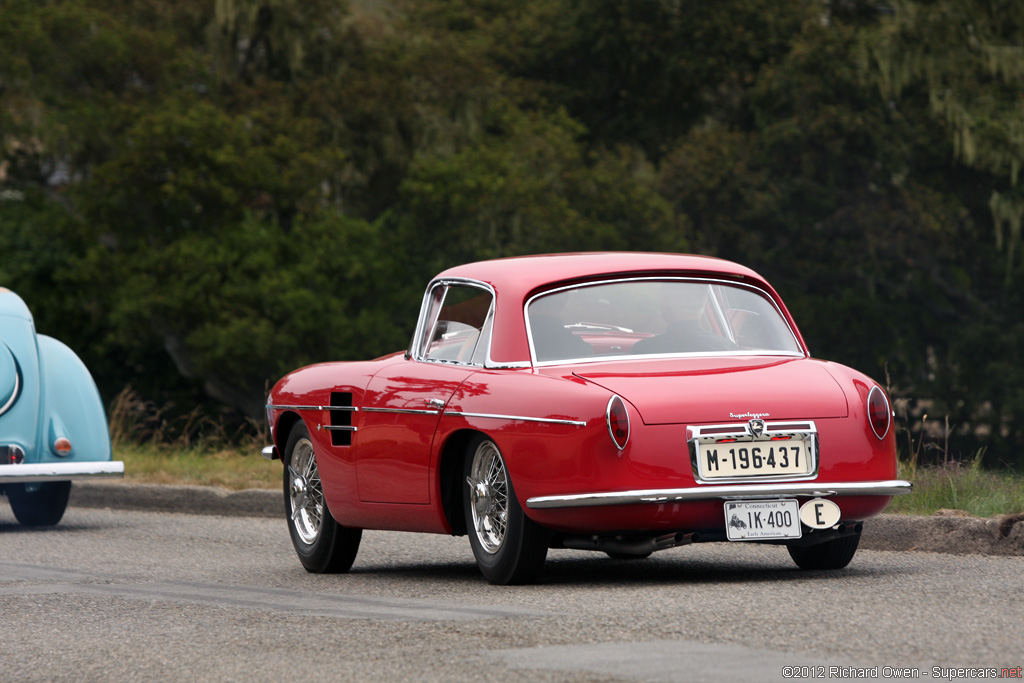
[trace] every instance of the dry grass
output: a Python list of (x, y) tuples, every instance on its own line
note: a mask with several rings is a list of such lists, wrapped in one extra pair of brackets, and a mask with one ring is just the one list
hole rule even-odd
[(949, 461), (939, 465), (918, 466), (914, 461), (900, 462), (900, 477), (914, 482), (914, 492), (909, 495), (896, 497), (887, 511), (909, 514), (928, 515), (942, 509), (962, 510), (973, 516), (983, 517), (1024, 512), (1024, 477), (1015, 473), (987, 471), (981, 465), (981, 453), (967, 461)]
[(268, 461), (261, 456), (258, 451), (246, 452), (235, 450), (203, 451), (196, 449), (186, 449), (148, 444), (144, 445), (123, 445), (115, 448), (114, 457), (125, 462), (125, 480), (133, 483), (176, 484), (214, 486), (235, 490), (254, 488), (278, 489), (281, 485), (281, 463)]
[(107, 413), (114, 458), (125, 461), (126, 481), (142, 483), (203, 485), (238, 490), (249, 488), (279, 488), (281, 479), (281, 466), (279, 462), (269, 462), (260, 455), (261, 448), (269, 442), (265, 424), (253, 421), (234, 433), (229, 433), (223, 423), (203, 415), (198, 408), (183, 416), (170, 419), (168, 407), (158, 408), (153, 403), (143, 400), (129, 385), (114, 399)]
[[(902, 452), (899, 464), (899, 477), (914, 482), (913, 494), (895, 497), (887, 511), (907, 514), (930, 515), (939, 510), (962, 510), (973, 516), (984, 517), (1024, 512), (1024, 476), (1008, 471), (1002, 472), (985, 469), (982, 465), (984, 448), (966, 458), (949, 452), (949, 437), (952, 428), (948, 417), (940, 422), (930, 422), (927, 414), (911, 415), (906, 402), (897, 401), (899, 441), (906, 443), (906, 451)], [(920, 464), (923, 453), (935, 464)], [(917, 436), (916, 440), (910, 427), (911, 423), (915, 425)]]

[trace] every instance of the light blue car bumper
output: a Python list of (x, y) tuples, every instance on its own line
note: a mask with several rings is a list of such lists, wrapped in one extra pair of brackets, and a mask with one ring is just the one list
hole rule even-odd
[(120, 461), (101, 461), (99, 462), (61, 462), (0, 465), (0, 485), (11, 483), (28, 483), (54, 481), (65, 481), (104, 478), (120, 478), (124, 476), (124, 463)]

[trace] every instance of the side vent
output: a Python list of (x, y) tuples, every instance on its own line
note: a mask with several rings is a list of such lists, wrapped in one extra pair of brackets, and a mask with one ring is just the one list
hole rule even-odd
[(347, 446), (352, 444), (352, 434), (355, 430), (352, 418), (355, 411), (352, 405), (352, 394), (348, 392), (331, 392), (330, 426), (332, 445), (337, 446)]

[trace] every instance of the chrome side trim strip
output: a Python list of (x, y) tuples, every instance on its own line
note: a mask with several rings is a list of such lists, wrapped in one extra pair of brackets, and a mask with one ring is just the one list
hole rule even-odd
[(345, 425), (322, 425), (322, 429), (330, 431), (341, 431), (356, 432), (358, 427), (353, 426)]
[(0, 484), (20, 482), (25, 483), (103, 478), (116, 478), (124, 476), (124, 463), (120, 461), (101, 461), (99, 462), (69, 462), (37, 463), (10, 465), (0, 465)]
[(402, 409), (380, 408), (365, 408), (361, 409), (365, 412), (385, 413), (404, 414), (415, 414), (436, 415), (440, 413), (440, 410), (418, 409)]
[(457, 411), (445, 411), (444, 416), (456, 416), (493, 419), (533, 422), (559, 424), (575, 426), (587, 426), (587, 422), (583, 421), (563, 419), (531, 417), (525, 416), (494, 414), (476, 413)]
[(561, 496), (544, 496), (527, 499), (527, 506), (532, 509), (541, 509), (653, 503), (670, 503), (748, 498), (752, 499), (809, 496), (813, 497), (869, 495), (888, 496), (907, 494), (912, 491), (912, 483), (901, 480), (886, 480), (862, 482), (821, 482), (778, 484), (752, 484), (717, 486), (713, 488), (707, 486), (677, 489), (660, 489), (586, 493)]
[(266, 409), (311, 410), (342, 411), (345, 412), (358, 412), (360, 408), (352, 406), (332, 406), (310, 405), (283, 405), (267, 404)]

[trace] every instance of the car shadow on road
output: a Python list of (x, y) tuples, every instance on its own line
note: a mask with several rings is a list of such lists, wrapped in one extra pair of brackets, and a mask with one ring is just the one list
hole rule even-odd
[(868, 577), (875, 579), (905, 572), (876, 566), (857, 566), (855, 562), (843, 570), (809, 571), (790, 566), (781, 558), (778, 563), (694, 560), (687, 558), (660, 560), (645, 559), (635, 560), (620, 560), (596, 557), (592, 559), (570, 559), (549, 561), (538, 583), (549, 585), (603, 586), (624, 585), (636, 586), (666, 584), (687, 584), (691, 585), (732, 583), (745, 584), (846, 580)]
[[(555, 552), (550, 555), (535, 586), (607, 587), (611, 586), (690, 585), (731, 583), (744, 584), (845, 580), (869, 578), (875, 580), (889, 576), (906, 575), (906, 567), (898, 570), (873, 563), (858, 565), (856, 558), (846, 569), (826, 571), (807, 571), (788, 564), (789, 559), (783, 548), (777, 561), (724, 559), (720, 560), (680, 556), (672, 557), (620, 560), (608, 558), (603, 555), (560, 557)], [(386, 564), (360, 564), (358, 560), (347, 575), (371, 580), (375, 577), (451, 584), (456, 581), (485, 582), (475, 564), (470, 559), (465, 562)]]

